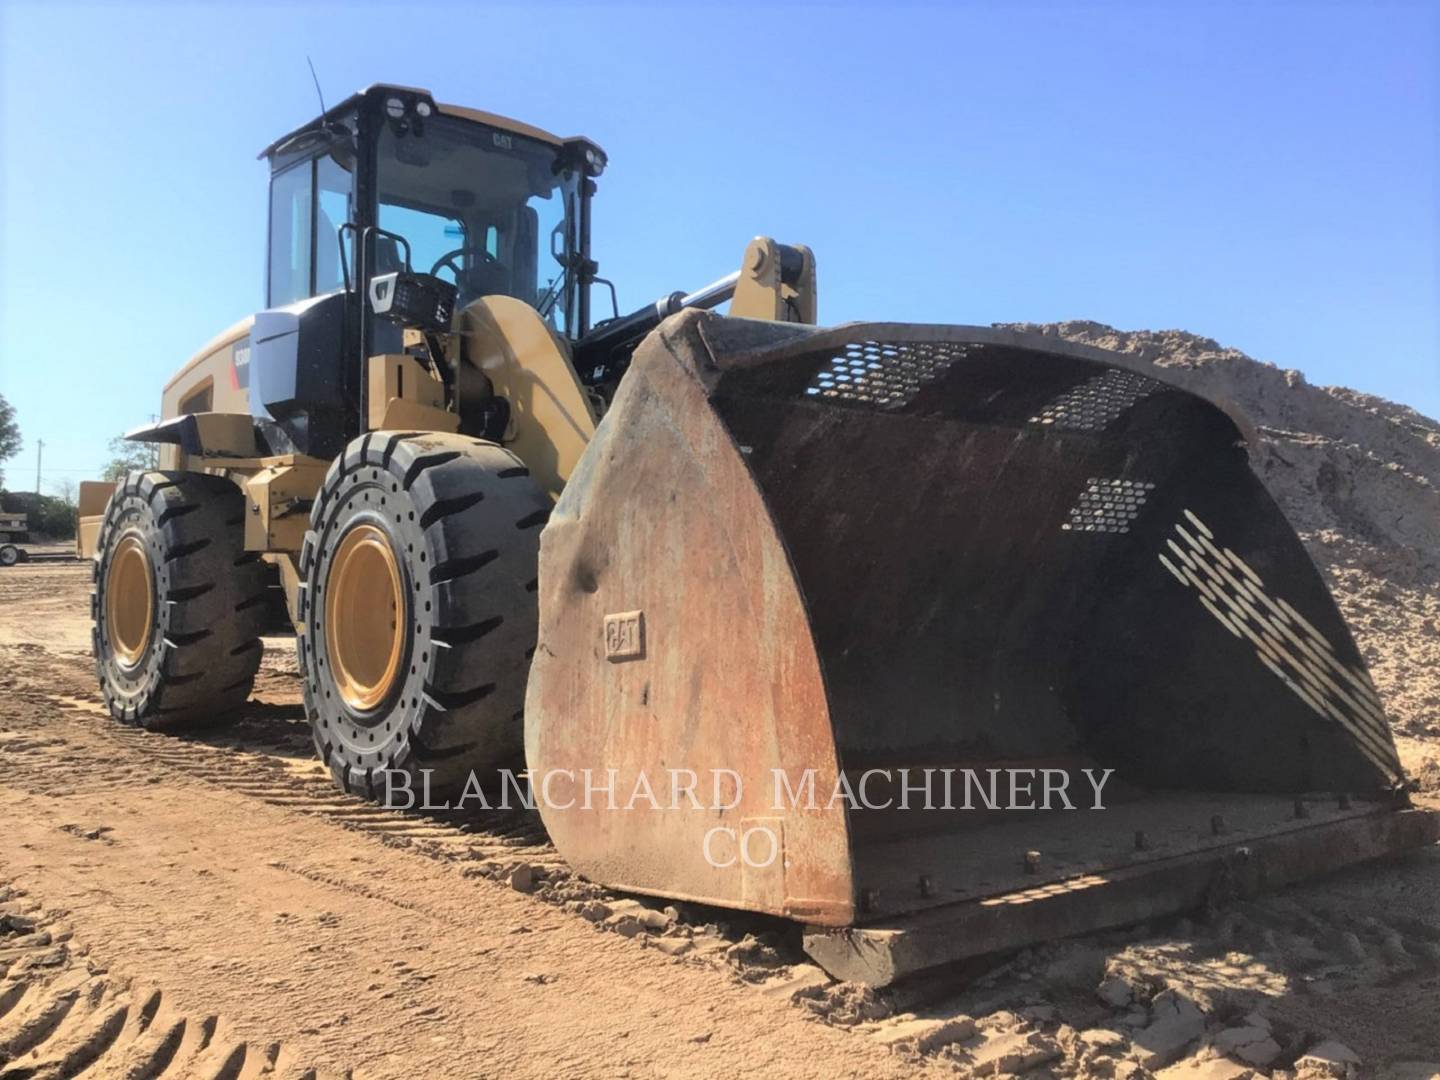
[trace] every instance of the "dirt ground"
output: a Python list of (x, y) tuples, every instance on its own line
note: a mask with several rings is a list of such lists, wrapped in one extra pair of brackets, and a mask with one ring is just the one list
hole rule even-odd
[[(161, 1045), (156, 1026), (184, 1024), (164, 1075), (254, 1075), (268, 1069), (377, 1076), (727, 1075), (763, 1047), (765, 1067), (794, 1076), (887, 1076), (909, 1072), (898, 1059), (752, 989), (722, 965), (673, 957), (487, 877), (490, 860), (538, 847), (534, 825), (487, 823), (486, 834), (387, 813), (337, 795), (312, 761), (289, 642), (273, 641), (257, 699), (242, 721), (222, 734), (172, 739), (114, 726), (96, 705), (88, 656), (88, 566), (15, 567), (0, 579), (0, 884), (3, 918), (13, 940), (0, 940), (0, 1070), (59, 1068), (76, 1045), (94, 1051), (106, 1075), (124, 1075)], [(542, 873), (546, 854), (540, 849), (529, 862)], [(731, 945), (717, 935), (713, 953)]]
[[(571, 877), (530, 818), (440, 819), (392, 813), (337, 794), (311, 754), (290, 641), (270, 638), (256, 698), (234, 727), (184, 736), (156, 735), (112, 723), (97, 703), (88, 651), (88, 565), (22, 565), (0, 577), (0, 1076), (668, 1076), (804, 1076), (997, 1075), (1159, 1078), (1344, 1075), (1416, 1078), (1440, 1074), (1440, 849), (1200, 916), (1042, 946), (1003, 961), (878, 992), (835, 983), (806, 962), (788, 924), (622, 898)], [(1338, 1041), (1362, 1063), (1317, 1065)]]

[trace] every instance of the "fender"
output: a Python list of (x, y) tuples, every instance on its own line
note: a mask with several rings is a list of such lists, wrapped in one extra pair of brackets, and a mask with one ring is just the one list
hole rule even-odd
[(184, 455), (202, 458), (251, 459), (295, 452), (287, 436), (278, 426), (243, 413), (215, 412), (197, 412), (166, 419), (127, 431), (123, 437), (129, 441), (177, 445)]

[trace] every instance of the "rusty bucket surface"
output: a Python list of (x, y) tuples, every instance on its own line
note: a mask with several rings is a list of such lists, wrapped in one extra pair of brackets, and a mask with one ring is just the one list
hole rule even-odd
[[(1174, 384), (1142, 362), (1044, 337), (977, 327), (859, 324), (820, 330), (684, 312), (663, 323), (643, 344), (542, 536), (539, 639), (526, 700), (526, 750), (546, 825), (560, 852), (587, 878), (634, 891), (786, 915), (820, 927), (870, 922), (1167, 859), (1311, 826), (1295, 798), (1328, 793), (1325, 814), (1347, 818), (1386, 810), (1402, 774), (1379, 700), (1350, 635), (1301, 543), (1248, 466), (1243, 417)], [(1091, 810), (1090, 788), (1071, 789), (1076, 810), (925, 809), (918, 784), (936, 801), (942, 772), (982, 777), (995, 768), (1112, 772), (1104, 812)], [(835, 793), (861, 789), (878, 810), (856, 809)]]

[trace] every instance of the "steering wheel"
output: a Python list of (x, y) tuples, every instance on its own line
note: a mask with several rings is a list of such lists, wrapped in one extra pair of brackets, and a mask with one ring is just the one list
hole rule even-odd
[(459, 260), (465, 256), (476, 257), (481, 264), (495, 264), (499, 261), (483, 247), (463, 246), (451, 251), (440, 257), (433, 265), (430, 271), (431, 276), (437, 276), (440, 270), (446, 268), (450, 269), (457, 282), (461, 279), (463, 272), (460, 267)]

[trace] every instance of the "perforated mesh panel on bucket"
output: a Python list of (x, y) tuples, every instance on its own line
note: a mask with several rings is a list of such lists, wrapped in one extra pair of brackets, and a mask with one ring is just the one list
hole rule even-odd
[(1128, 533), (1155, 485), (1150, 482), (1089, 477), (1086, 486), (1069, 512), (1068, 520), (1060, 526), (1062, 531), (1117, 533)]
[(890, 343), (864, 341), (847, 344), (842, 353), (833, 357), (819, 370), (806, 389), (807, 396), (845, 400), (887, 408), (899, 408), (907, 405), (921, 389), (941, 376), (956, 362), (966, 357), (967, 347), (956, 343)]
[(1039, 413), (1031, 418), (1031, 423), (1067, 430), (1103, 431), (1138, 401), (1163, 388), (1160, 383), (1136, 373), (1117, 369), (1111, 369), (1086, 381), (1058, 396)]

